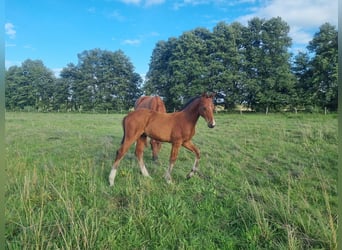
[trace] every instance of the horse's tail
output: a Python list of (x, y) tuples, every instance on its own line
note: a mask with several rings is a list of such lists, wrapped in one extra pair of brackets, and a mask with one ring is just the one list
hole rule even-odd
[(125, 133), (125, 129), (126, 125), (125, 127), (126, 116), (125, 116), (122, 121), (123, 133), (122, 141), (121, 142), (121, 146), (124, 142), (125, 136), (126, 131)]

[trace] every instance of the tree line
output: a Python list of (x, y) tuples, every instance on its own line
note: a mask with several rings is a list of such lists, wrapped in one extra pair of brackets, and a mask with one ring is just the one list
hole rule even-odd
[(212, 91), (220, 93), (222, 103), (228, 110), (238, 105), (242, 105), (251, 110), (260, 111), (299, 110), (337, 110), (337, 30), (333, 25), (326, 23), (322, 25), (307, 46), (307, 51), (301, 51), (294, 55), (289, 52), (293, 42), (289, 35), (289, 25), (278, 17), (267, 20), (258, 18), (251, 19), (246, 26), (236, 22), (229, 24), (220, 21), (212, 30), (200, 28), (185, 32), (178, 37), (172, 37), (165, 41), (157, 42), (151, 56), (149, 68), (144, 83), (141, 76), (135, 72), (134, 67), (129, 58), (120, 50), (114, 52), (100, 49), (93, 49), (79, 53), (77, 65), (70, 63), (61, 72), (60, 77), (56, 78), (51, 70), (45, 67), (42, 61), (28, 59), (19, 66), (13, 66), (6, 70), (6, 109), (10, 110), (77, 111), (94, 111), (98, 112), (127, 110), (133, 106), (136, 99), (143, 94), (150, 95), (161, 95), (169, 111), (180, 108), (187, 99), (204, 91)]
[(84, 51), (78, 55), (78, 64), (75, 65), (71, 63), (61, 70), (60, 78), (56, 78), (51, 70), (45, 67), (41, 60), (33, 60), (29, 59), (23, 62), (21, 66), (12, 66), (6, 72), (6, 109), (11, 110), (66, 111), (94, 111), (98, 112), (127, 110), (134, 105), (134, 101), (143, 94), (141, 89), (142, 79), (140, 75), (134, 71), (134, 67), (127, 56), (120, 50), (114, 52), (98, 49), (88, 50)]

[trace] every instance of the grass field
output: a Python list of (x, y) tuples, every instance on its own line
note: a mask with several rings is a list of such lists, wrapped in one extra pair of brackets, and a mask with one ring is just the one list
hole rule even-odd
[(168, 186), (163, 177), (168, 164), (170, 145), (164, 143), (160, 155), (160, 165), (151, 162), (151, 149), (145, 149), (144, 160), (153, 179), (144, 178), (140, 173), (132, 147), (121, 163), (114, 187), (109, 188), (108, 177), (114, 157), (122, 138), (121, 121), (124, 115), (72, 114), (6, 113), (6, 171), (7, 175), (6, 192), (6, 249), (336, 249), (337, 213), (337, 180), (338, 164), (337, 115), (331, 115), (216, 115), (217, 126), (213, 129), (208, 128), (201, 117), (193, 141), (201, 150), (200, 170), (203, 176), (195, 176), (189, 180), (184, 179), (193, 164), (194, 155), (182, 148), (172, 174), (173, 183)]

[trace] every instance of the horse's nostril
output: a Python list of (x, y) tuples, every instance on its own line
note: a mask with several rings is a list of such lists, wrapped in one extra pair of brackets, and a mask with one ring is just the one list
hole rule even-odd
[(215, 126), (215, 124), (208, 123), (208, 127), (210, 128), (214, 128)]

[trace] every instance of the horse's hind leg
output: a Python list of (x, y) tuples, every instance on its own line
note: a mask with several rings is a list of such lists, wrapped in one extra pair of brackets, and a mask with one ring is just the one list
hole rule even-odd
[(154, 139), (151, 139), (150, 142), (152, 150), (152, 155), (153, 161), (157, 162), (158, 160), (158, 154), (161, 148), (161, 142), (158, 141)]
[(141, 135), (138, 139), (136, 143), (136, 145), (135, 154), (138, 160), (139, 165), (141, 172), (143, 176), (150, 176), (145, 166), (143, 159), (143, 151), (146, 144), (147, 137), (145, 136), (147, 135)]
[(171, 155), (170, 154), (169, 166), (167, 170), (165, 176), (165, 180), (166, 178), (167, 183), (171, 183), (172, 182), (171, 173), (173, 168), (178, 155), (179, 150), (180, 146), (181, 145), (177, 143), (173, 143), (175, 144), (172, 144)]
[(200, 152), (196, 146), (190, 141), (186, 141), (188, 142), (183, 143), (183, 146), (194, 153), (195, 155), (195, 161), (193, 166), (191, 170), (188, 174), (187, 176), (188, 180), (190, 178), (197, 172), (200, 158)]
[(114, 184), (114, 180), (116, 175), (117, 169), (121, 160), (135, 140), (135, 138), (130, 138), (128, 141), (125, 135), (124, 136), (123, 141), (120, 148), (117, 151), (115, 160), (113, 164), (112, 169), (109, 176), (109, 180), (110, 186), (113, 186)]

